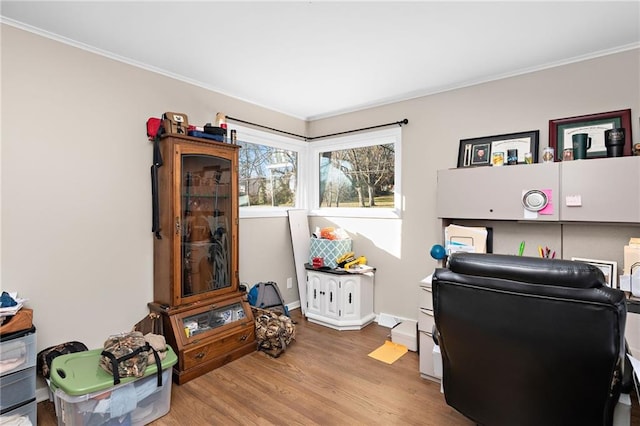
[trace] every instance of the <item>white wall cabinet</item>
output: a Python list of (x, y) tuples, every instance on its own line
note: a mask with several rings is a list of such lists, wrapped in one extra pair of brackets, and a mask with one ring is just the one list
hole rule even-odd
[[(633, 157), (605, 158), (527, 165), (438, 170), (437, 197), (437, 213), (439, 218), (495, 220), (523, 220), (556, 222), (640, 223), (640, 156)], [(550, 202), (553, 207), (549, 214), (533, 214), (526, 212), (521, 201), (523, 193), (532, 189), (549, 190), (551, 194)]]
[[(550, 190), (553, 204), (558, 192), (560, 163), (540, 164), (494, 167), (480, 167), (474, 168), (438, 170), (437, 175), (437, 216), (443, 218), (502, 220), (525, 220), (525, 210), (522, 203), (522, 195), (529, 190)], [(551, 214), (538, 214), (535, 220), (542, 221), (557, 221), (559, 216), (557, 207)]]
[(564, 221), (570, 221), (624, 223), (640, 223), (640, 156), (590, 160), (572, 161), (561, 164), (561, 194), (563, 198), (561, 204), (560, 219)]
[(307, 309), (305, 314), (309, 321), (315, 323), (339, 330), (358, 330), (372, 322), (376, 318), (373, 309), (373, 298), (374, 274), (354, 274), (342, 272), (307, 270)]

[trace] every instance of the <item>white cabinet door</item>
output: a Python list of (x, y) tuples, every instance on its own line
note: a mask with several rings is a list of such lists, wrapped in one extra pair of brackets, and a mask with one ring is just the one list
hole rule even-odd
[(558, 207), (547, 209), (544, 213), (532, 214), (525, 211), (522, 201), (523, 193), (532, 190), (542, 190), (550, 196), (552, 205), (556, 205), (559, 194), (559, 163), (540, 164), (441, 170), (437, 171), (437, 216), (441, 218), (504, 220), (520, 220), (557, 221), (559, 218)]
[(307, 304), (308, 302), (307, 310), (312, 313), (319, 314), (322, 312), (321, 295), (321, 281), (322, 275), (316, 273), (308, 272), (307, 275)]
[(327, 317), (336, 319), (340, 318), (340, 305), (339, 301), (340, 295), (340, 283), (337, 278), (331, 275), (326, 274), (321, 277), (321, 294), (324, 300), (324, 309), (322, 313)]
[(339, 293), (339, 281), (336, 277), (326, 274), (308, 271), (307, 276), (308, 308), (307, 308), (310, 313), (329, 318), (339, 318), (340, 314)]
[(360, 318), (360, 305), (359, 301), (360, 287), (360, 281), (358, 276), (346, 276), (341, 283), (341, 287), (342, 315), (344, 319)]
[(562, 194), (560, 220), (565, 221), (636, 223), (640, 222), (640, 156), (630, 157), (604, 158), (568, 161), (561, 164), (561, 182)]

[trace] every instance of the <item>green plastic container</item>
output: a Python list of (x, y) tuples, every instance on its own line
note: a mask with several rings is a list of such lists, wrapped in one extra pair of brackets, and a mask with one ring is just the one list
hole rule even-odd
[(162, 371), (162, 385), (158, 386), (156, 362), (148, 365), (142, 378), (130, 377), (122, 378), (120, 384), (114, 385), (112, 375), (99, 366), (101, 349), (59, 356), (53, 360), (50, 376), (50, 389), (54, 403), (59, 426), (103, 426), (116, 424), (136, 426), (143, 426), (168, 413), (170, 409), (172, 377), (172, 366), (176, 364), (178, 358), (172, 348), (168, 347), (167, 355), (161, 363)]
[[(63, 391), (68, 395), (73, 396), (83, 395), (111, 388), (114, 384), (113, 376), (98, 365), (102, 348), (88, 351), (80, 352), (58, 356), (53, 360), (50, 375), (51, 382), (54, 387)], [(177, 363), (177, 356), (171, 347), (167, 346), (167, 355), (161, 363), (163, 371)], [(156, 362), (148, 364), (143, 377), (157, 374)], [(141, 379), (135, 377), (124, 377), (119, 384), (124, 384)]]

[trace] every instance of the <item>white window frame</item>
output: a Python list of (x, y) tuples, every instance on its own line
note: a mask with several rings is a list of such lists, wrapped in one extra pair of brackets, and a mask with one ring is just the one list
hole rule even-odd
[(237, 138), (239, 143), (246, 142), (278, 148), (297, 152), (297, 157), (298, 163), (297, 167), (298, 173), (296, 177), (296, 197), (295, 206), (275, 207), (271, 206), (239, 207), (240, 218), (279, 217), (287, 217), (287, 210), (294, 209), (306, 209), (307, 202), (308, 172), (308, 143), (292, 138), (229, 123), (228, 126), (228, 132), (233, 129), (237, 131)]
[[(310, 198), (309, 202), (310, 210), (309, 215), (329, 217), (354, 217), (377, 218), (400, 218), (402, 209), (401, 170), (401, 150), (402, 130), (399, 125), (397, 128), (368, 132), (312, 142), (309, 148), (309, 172), (311, 176), (309, 194)], [(319, 200), (320, 179), (319, 174), (319, 156), (323, 152), (386, 144), (393, 143), (395, 147), (394, 170), (394, 208), (363, 208), (321, 207)]]

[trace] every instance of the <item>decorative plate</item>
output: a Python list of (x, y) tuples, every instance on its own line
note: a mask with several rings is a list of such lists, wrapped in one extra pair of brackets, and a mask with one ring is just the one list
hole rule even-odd
[(548, 204), (548, 200), (547, 195), (543, 192), (539, 190), (530, 190), (525, 193), (522, 198), (523, 206), (528, 210), (536, 212), (541, 210), (545, 208)]

